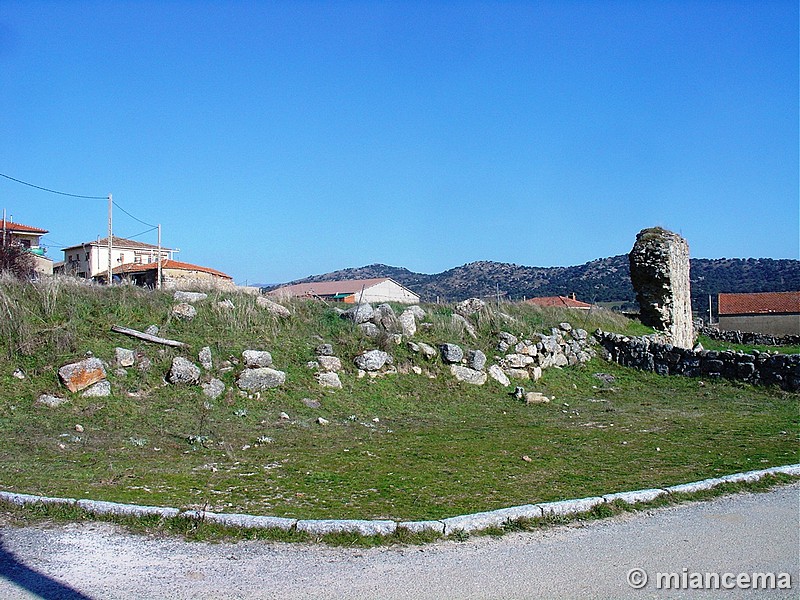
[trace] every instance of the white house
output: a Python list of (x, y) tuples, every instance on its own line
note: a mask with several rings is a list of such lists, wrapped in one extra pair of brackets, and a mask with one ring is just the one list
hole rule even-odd
[(283, 298), (295, 297), (318, 298), (329, 300), (336, 300), (348, 303), (369, 303), (392, 302), (407, 304), (417, 304), (421, 300), (418, 295), (390, 278), (377, 278), (373, 279), (333, 281), (325, 281), (309, 283), (303, 283), (285, 286), (272, 290), (268, 294)]
[[(64, 256), (63, 273), (85, 278), (94, 278), (100, 276), (107, 276), (108, 268), (108, 237), (80, 244), (63, 249)], [(114, 236), (112, 240), (112, 268), (131, 263), (136, 265), (153, 263), (159, 260), (159, 250), (158, 246)], [(179, 251), (162, 247), (160, 251), (160, 258), (172, 260), (174, 253)]]

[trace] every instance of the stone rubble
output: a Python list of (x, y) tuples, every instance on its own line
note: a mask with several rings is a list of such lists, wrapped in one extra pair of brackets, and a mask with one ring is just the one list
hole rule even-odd
[(201, 372), (199, 367), (184, 357), (173, 357), (171, 368), (167, 376), (167, 382), (174, 384), (197, 384), (200, 378)]
[(192, 320), (196, 316), (197, 312), (194, 306), (188, 303), (184, 302), (185, 303), (180, 303), (173, 306), (172, 313), (173, 316), (178, 319), (188, 321)]
[(173, 294), (173, 298), (176, 302), (193, 304), (193, 303), (205, 300), (208, 297), (207, 294), (199, 292), (182, 291), (178, 290)]
[(72, 392), (76, 392), (84, 389), (106, 378), (106, 372), (102, 361), (98, 358), (94, 357), (90, 357), (75, 363), (71, 363), (63, 366), (58, 370), (58, 374), (63, 384)]

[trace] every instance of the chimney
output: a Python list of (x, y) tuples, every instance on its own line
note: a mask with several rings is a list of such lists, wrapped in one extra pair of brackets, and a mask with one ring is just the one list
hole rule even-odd
[(576, 295), (576, 294), (577, 293), (573, 292), (570, 297), (571, 297), (571, 299), (576, 301), (577, 300)]

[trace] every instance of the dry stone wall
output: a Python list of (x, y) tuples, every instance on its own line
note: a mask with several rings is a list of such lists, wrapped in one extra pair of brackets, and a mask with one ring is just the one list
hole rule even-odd
[(776, 385), (787, 391), (800, 391), (800, 354), (793, 355), (762, 353), (754, 350), (750, 353), (727, 351), (721, 352), (681, 348), (665, 342), (658, 336), (630, 337), (598, 330), (595, 337), (605, 352), (606, 358), (621, 365), (664, 375), (681, 375), (691, 377), (726, 378), (761, 385)]
[(724, 331), (711, 327), (702, 327), (697, 331), (701, 334), (713, 339), (731, 343), (747, 345), (774, 346), (793, 346), (800, 345), (800, 336), (795, 335), (777, 336), (766, 334), (740, 331), (736, 330)]

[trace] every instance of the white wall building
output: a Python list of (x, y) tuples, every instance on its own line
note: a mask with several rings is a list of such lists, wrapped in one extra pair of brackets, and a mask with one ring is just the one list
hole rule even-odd
[[(80, 244), (63, 249), (64, 256), (63, 273), (85, 278), (90, 278), (107, 276), (108, 268), (108, 237)], [(124, 264), (149, 264), (159, 260), (159, 250), (158, 246), (114, 236), (112, 240), (112, 252), (111, 256), (112, 268), (116, 268)], [(172, 260), (177, 250), (162, 247), (160, 251), (160, 258)]]
[(374, 279), (331, 281), (295, 284), (278, 288), (268, 293), (278, 297), (307, 297), (341, 301), (347, 303), (372, 303), (393, 302), (405, 304), (418, 304), (421, 299), (418, 295), (390, 278), (378, 278)]

